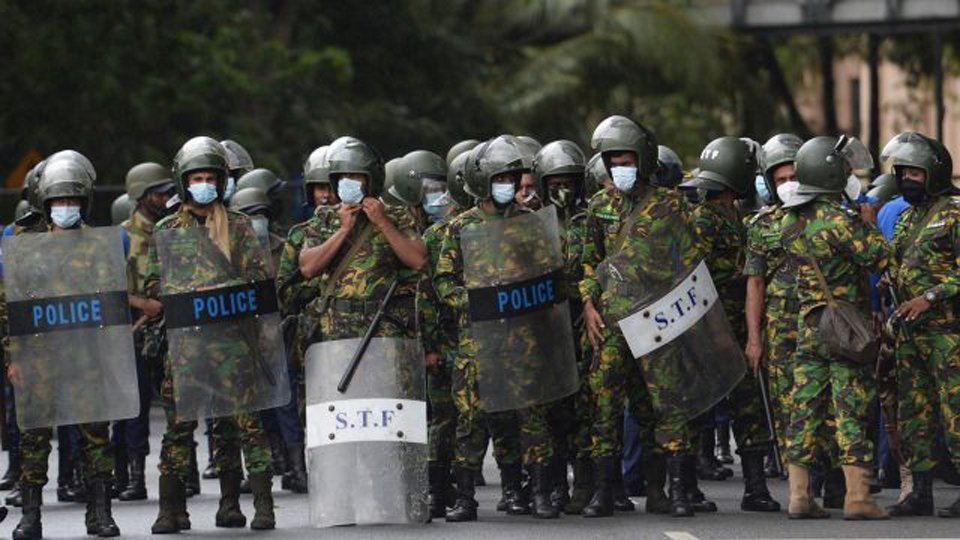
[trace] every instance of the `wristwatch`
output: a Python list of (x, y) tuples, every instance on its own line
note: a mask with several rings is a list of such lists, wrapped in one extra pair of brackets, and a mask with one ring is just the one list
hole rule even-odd
[(937, 297), (936, 293), (934, 291), (930, 290), (924, 293), (924, 297), (928, 302), (932, 303), (936, 301)]

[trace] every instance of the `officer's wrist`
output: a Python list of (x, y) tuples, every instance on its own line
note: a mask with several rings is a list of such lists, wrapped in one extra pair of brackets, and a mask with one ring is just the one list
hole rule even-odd
[(932, 287), (923, 293), (923, 298), (927, 301), (932, 304), (936, 302), (940, 299), (940, 290), (936, 287)]

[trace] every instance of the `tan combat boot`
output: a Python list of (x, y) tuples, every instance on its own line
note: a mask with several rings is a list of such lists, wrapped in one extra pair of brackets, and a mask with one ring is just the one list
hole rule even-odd
[(889, 519), (889, 514), (877, 504), (870, 492), (870, 470), (865, 467), (850, 465), (843, 465), (843, 470), (846, 482), (846, 495), (844, 503), (844, 520), (880, 520)]
[(809, 469), (798, 465), (790, 464), (788, 468), (789, 498), (788, 513), (789, 519), (824, 519), (830, 517), (830, 513), (819, 506), (814, 499), (811, 494)]

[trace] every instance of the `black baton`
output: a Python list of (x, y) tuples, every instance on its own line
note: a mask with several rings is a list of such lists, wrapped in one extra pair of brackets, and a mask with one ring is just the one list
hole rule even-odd
[(349, 385), (356, 370), (385, 313), (387, 306), (391, 299), (399, 283), (399, 278), (396, 278), (390, 285), (373, 319), (367, 329), (361, 341), (353, 355), (349, 364), (342, 376), (338, 384), (337, 389), (340, 393), (344, 393)]

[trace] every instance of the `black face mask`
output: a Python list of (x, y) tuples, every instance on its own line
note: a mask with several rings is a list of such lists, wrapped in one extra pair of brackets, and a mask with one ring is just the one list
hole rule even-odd
[(925, 186), (926, 185), (911, 181), (903, 181), (900, 186), (902, 195), (908, 203), (914, 206), (921, 204), (927, 196)]

